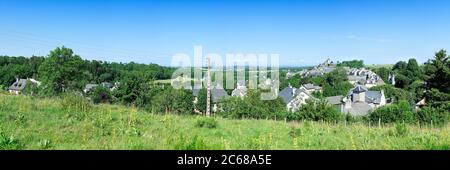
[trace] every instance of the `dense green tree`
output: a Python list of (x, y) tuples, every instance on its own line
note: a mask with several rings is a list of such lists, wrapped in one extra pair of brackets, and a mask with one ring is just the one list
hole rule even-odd
[(59, 47), (52, 51), (39, 68), (39, 77), (45, 87), (46, 94), (54, 95), (59, 94), (67, 90), (80, 90), (82, 86), (80, 83), (81, 77), (82, 60), (79, 56), (74, 54), (72, 50), (63, 46), (64, 47)]
[(175, 89), (168, 87), (163, 90), (159, 91), (156, 95), (154, 95), (152, 102), (152, 110), (156, 112), (161, 113), (185, 114), (189, 114), (193, 113), (193, 96), (191, 90)]
[(425, 65), (425, 74), (426, 72), (425, 79), (426, 81), (429, 89), (434, 88), (438, 89), (438, 90), (446, 93), (450, 93), (450, 63), (449, 56), (447, 55), (445, 50), (441, 50), (435, 54), (435, 58), (426, 62)]
[(282, 79), (280, 84), (280, 88), (281, 90), (289, 86), (290, 85), (294, 87), (300, 87), (301, 79), (302, 79), (300, 75), (297, 74), (292, 77), (288, 79)]
[(392, 69), (392, 70), (396, 71), (400, 71), (401, 74), (404, 74), (404, 72), (402, 71), (406, 70), (408, 64), (404, 61), (400, 61), (395, 64), (394, 65)]
[(413, 58), (408, 60), (408, 63), (406, 67), (406, 76), (409, 79), (411, 83), (422, 78), (422, 71), (417, 62), (416, 59)]
[[(206, 113), (207, 99), (207, 89), (205, 88), (201, 88), (198, 93), (197, 98), (197, 102), (195, 106), (196, 109), (203, 113)], [(212, 99), (210, 101), (212, 104)]]
[(325, 82), (323, 85), (323, 95), (326, 97), (332, 96), (343, 95), (345, 96), (353, 86), (348, 82), (347, 74), (345, 70), (341, 68), (338, 68), (325, 75)]
[(395, 87), (403, 89), (407, 89), (407, 88), (411, 82), (411, 81), (408, 77), (403, 74), (396, 74), (396, 80)]
[(388, 83), (389, 81), (389, 74), (393, 73), (392, 72), (389, 68), (384, 67), (380, 67), (378, 68), (377, 68), (373, 70), (377, 75), (381, 77), (384, 82)]

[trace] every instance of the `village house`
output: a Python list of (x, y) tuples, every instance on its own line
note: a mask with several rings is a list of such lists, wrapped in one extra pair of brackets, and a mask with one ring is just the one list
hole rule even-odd
[(386, 105), (386, 99), (383, 91), (370, 91), (365, 87), (361, 85), (358, 85), (350, 91), (347, 96), (343, 97), (344, 96), (337, 96), (327, 97), (326, 99), (330, 104), (337, 105), (341, 112), (345, 113), (349, 113), (354, 116), (366, 115), (371, 111), (381, 106)]
[(283, 89), (283, 90), (279, 92), (279, 95), (286, 104), (287, 110), (293, 112), (297, 111), (301, 106), (301, 105), (305, 104), (307, 99), (313, 98), (313, 97), (308, 91), (303, 88), (297, 88), (290, 86)]
[(383, 80), (377, 74), (370, 70), (363, 68), (357, 69), (359, 68), (351, 68), (347, 70), (347, 76), (349, 83), (351, 83), (353, 85), (363, 85), (369, 88), (380, 85), (384, 85), (385, 84)]
[[(219, 85), (214, 85), (216, 86), (212, 86), (211, 91), (212, 110), (213, 112), (217, 112), (220, 110), (220, 106), (219, 106), (221, 101), (230, 97), (223, 87)], [(193, 103), (196, 104), (198, 103), (198, 97), (200, 90), (199, 88), (195, 88), (191, 91), (193, 91), (194, 100)], [(197, 109), (193, 110), (198, 113), (200, 113)]]
[(247, 88), (245, 84), (245, 81), (241, 81), (237, 83), (236, 86), (236, 87), (232, 92), (231, 96), (235, 97), (239, 97), (242, 98), (246, 95), (247, 91)]
[[(83, 92), (87, 94), (88, 93), (94, 89), (96, 87), (100, 85), (96, 84), (86, 84), (84, 90), (83, 88)], [(111, 84), (113, 83), (104, 82), (100, 84), (102, 86), (107, 88), (112, 91), (112, 90), (116, 89), (116, 88), (118, 84), (119, 83), (115, 83), (115, 85)]]
[(307, 83), (309, 84), (304, 84), (299, 88), (302, 89), (306, 91), (310, 94), (311, 94), (316, 91), (320, 92), (322, 91), (322, 87), (314, 85), (315, 84)]
[(316, 66), (312, 69), (307, 71), (302, 74), (303, 77), (311, 77), (324, 75), (324, 74), (332, 72), (336, 67), (336, 64), (333, 63), (329, 57), (327, 60), (317, 66)]
[(36, 80), (31, 78), (26, 78), (28, 79), (16, 79), (16, 80), (8, 89), (10, 94), (17, 94), (15, 95), (21, 94), (27, 85), (28, 82), (39, 85), (42, 83)]
[(395, 86), (396, 82), (395, 79), (395, 75), (393, 74), (389, 74), (388, 79), (389, 83), (394, 86)]

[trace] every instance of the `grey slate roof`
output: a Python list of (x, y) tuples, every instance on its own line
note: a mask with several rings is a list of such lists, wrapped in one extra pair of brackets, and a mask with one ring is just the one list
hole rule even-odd
[[(229, 97), (228, 93), (222, 88), (218, 88), (214, 87), (211, 90), (211, 92), (212, 102), (216, 103), (220, 101), (221, 99), (225, 99)], [(199, 93), (200, 89), (195, 88), (191, 91), (193, 91), (193, 95), (197, 97)]]
[(21, 91), (25, 88), (27, 81), (26, 79), (19, 79), (19, 80), (13, 83), (9, 88), (9, 90)]
[(329, 103), (333, 105), (337, 105), (342, 103), (343, 96), (341, 95), (337, 96), (326, 97), (326, 99), (328, 102)]
[(356, 81), (365, 80), (365, 77), (359, 76), (350, 75), (346, 77), (348, 78), (347, 79), (350, 81)]
[(353, 93), (357, 93), (366, 92), (368, 91), (366, 87), (359, 85), (353, 89), (352, 90)]
[(191, 91), (193, 91), (193, 96), (197, 97), (199, 93), (200, 89), (195, 88)]
[(93, 89), (93, 88), (99, 86), (96, 84), (86, 84), (85, 87), (84, 91), (85, 90), (87, 92), (88, 92)]
[(220, 100), (228, 98), (229, 96), (226, 91), (222, 88), (215, 88), (211, 89), (212, 102), (215, 103), (219, 102)]
[(381, 97), (382, 95), (380, 91), (367, 91), (365, 94), (365, 99), (367, 103), (374, 103), (379, 104), (381, 101)]
[(315, 86), (314, 84), (308, 83), (309, 84), (305, 84), (302, 86), (309, 90), (312, 89), (319, 90), (322, 88), (319, 86)]
[(292, 87), (288, 87), (284, 88), (281, 92), (280, 90), (279, 95), (283, 100), (286, 104), (290, 102), (293, 98), (293, 94), (294, 90)]

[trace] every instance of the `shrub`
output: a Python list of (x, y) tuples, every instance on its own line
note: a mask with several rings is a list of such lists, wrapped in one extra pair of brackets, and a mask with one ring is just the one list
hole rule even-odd
[(383, 106), (370, 113), (369, 114), (369, 119), (372, 121), (378, 121), (380, 118), (383, 123), (402, 122), (407, 122), (409, 123), (414, 122), (414, 114), (408, 102), (406, 101), (401, 101), (397, 104), (395, 104)]
[(449, 108), (440, 107), (436, 108), (430, 107), (425, 107), (418, 110), (415, 115), (416, 119), (422, 123), (428, 124), (431, 123), (432, 120), (434, 124), (439, 125), (443, 124), (448, 122), (450, 118)]
[(262, 91), (258, 90), (253, 90), (249, 89), (246, 96), (244, 98), (234, 97), (229, 98), (221, 103), (221, 110), (218, 114), (224, 117), (235, 118), (269, 118), (273, 119), (276, 118), (281, 120), (287, 117), (286, 113), (286, 106), (282, 99), (278, 98), (274, 100), (261, 100), (261, 95)]
[(89, 95), (91, 99), (92, 102), (96, 104), (101, 103), (110, 103), (112, 99), (111, 93), (109, 89), (107, 87), (101, 86), (96, 86)]
[(218, 125), (218, 121), (214, 118), (210, 117), (208, 118), (201, 118), (197, 119), (196, 123), (196, 127), (205, 127), (211, 129), (216, 128)]
[(329, 121), (331, 122), (337, 120), (342, 120), (342, 116), (343, 116), (334, 106), (330, 105), (324, 100), (307, 100), (306, 102), (297, 112), (293, 113), (297, 119), (308, 120), (318, 121), (322, 120), (325, 121)]

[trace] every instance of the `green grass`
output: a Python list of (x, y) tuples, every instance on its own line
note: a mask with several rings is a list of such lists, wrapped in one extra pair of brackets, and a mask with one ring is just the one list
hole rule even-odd
[(13, 96), (0, 94), (0, 149), (97, 149), (256, 149), (344, 149), (348, 150), (359, 149), (450, 149), (450, 126), (446, 126), (432, 129), (424, 127), (392, 125), (380, 128), (359, 124), (344, 125), (343, 123), (333, 124), (314, 122), (290, 122), (266, 120), (235, 120), (219, 118), (212, 120), (197, 116), (161, 115), (152, 114), (133, 108), (115, 105), (91, 105), (78, 98), (60, 99), (37, 99), (25, 96)]

